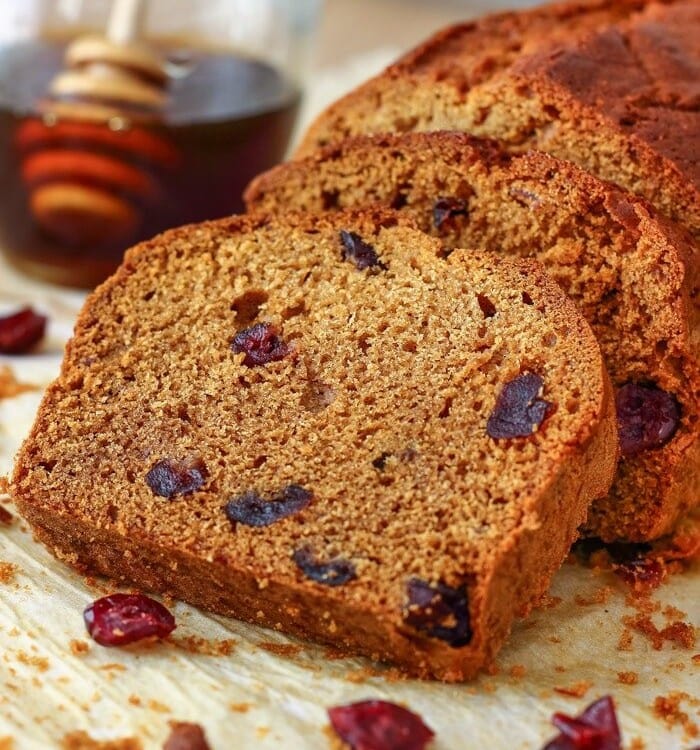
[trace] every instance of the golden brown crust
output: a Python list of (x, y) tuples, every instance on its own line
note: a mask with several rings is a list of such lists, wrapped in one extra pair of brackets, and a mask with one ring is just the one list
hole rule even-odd
[[(48, 389), (32, 431), (17, 460), (12, 491), (19, 508), (43, 541), (69, 562), (161, 592), (166, 591), (207, 608), (399, 664), (412, 674), (455, 681), (470, 677), (491, 658), (506, 637), (515, 614), (528, 610), (563, 559), (592, 498), (606, 492), (614, 470), (616, 439), (609, 384), (596, 341), (582, 317), (537, 264), (456, 251), (445, 261), (438, 258), (438, 244), (390, 213), (378, 209), (323, 217), (237, 218), (172, 231), (129, 252), (121, 270), (92, 295), (81, 315), (59, 379)], [(473, 638), (459, 649), (420, 633), (405, 623), (406, 585), (411, 577), (455, 588), (466, 584)], [(496, 442), (484, 432), (499, 390), (524, 370), (540, 370), (552, 409), (538, 431), (526, 438)], [(230, 526), (222, 507), (251, 488), (264, 496), (292, 483), (310, 488), (314, 500), (302, 511), (268, 527)], [(294, 356), (251, 369), (228, 346), (234, 332), (259, 319), (271, 320), (294, 346)], [(168, 499), (153, 494), (144, 477), (157, 460), (186, 458), (204, 461), (207, 480), (191, 494)], [(332, 588), (308, 579), (292, 561), (291, 552), (309, 547), (318, 560), (344, 559), (354, 564), (357, 577)], [(375, 247), (385, 267), (361, 271), (340, 256), (339, 229), (354, 230)], [(486, 320), (475, 295), (477, 287), (491, 297), (499, 313)], [(536, 303), (524, 304), (523, 291)]]
[(652, 2), (566, 3), (519, 13), (492, 16), (440, 32), (416, 50), (327, 109), (310, 128), (296, 155), (307, 156), (316, 148), (361, 133), (458, 130), (501, 139), (513, 151), (536, 148), (575, 162), (603, 179), (610, 180), (643, 197), (700, 237), (700, 114), (695, 86), (700, 68), (700, 9), (696, 2)]
[[(580, 306), (600, 340), (614, 384), (620, 387), (628, 382), (653, 382), (677, 396), (684, 416), (683, 425), (670, 444), (622, 461), (612, 495), (594, 505), (587, 530), (609, 540), (647, 541), (668, 532), (687, 509), (700, 502), (698, 448), (700, 400), (698, 268), (697, 250), (684, 232), (653, 213), (645, 203), (571, 165), (542, 153), (508, 154), (495, 143), (458, 133), (437, 132), (355, 137), (322, 149), (306, 159), (281, 165), (253, 180), (245, 195), (248, 207), (272, 213), (292, 207), (315, 211), (372, 204), (395, 206), (449, 246), (485, 248), (507, 256), (527, 255), (539, 259)], [(432, 212), (438, 199), (451, 197), (460, 200), (463, 213), (437, 229)]]

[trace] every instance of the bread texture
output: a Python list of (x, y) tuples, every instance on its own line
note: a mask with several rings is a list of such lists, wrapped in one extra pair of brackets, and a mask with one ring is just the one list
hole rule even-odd
[(73, 565), (189, 601), (201, 607), (396, 664), (416, 676), (456, 681), (470, 677), (493, 658), (517, 616), (525, 613), (546, 589), (594, 498), (606, 494), (615, 469), (616, 433), (611, 388), (594, 335), (579, 312), (537, 263), (456, 250), (443, 259), (439, 243), (391, 212), (370, 210), (321, 216), (291, 214), (279, 219), (240, 217), (171, 231), (128, 252), (120, 270), (90, 297), (79, 318), (58, 379), (48, 388), (32, 431), (19, 454), (12, 482), (13, 498), (41, 541)]
[(657, 209), (677, 221), (700, 239), (700, 109), (697, 82), (700, 78), (700, 4), (695, 0), (663, 2), (593, 2), (546, 5), (527, 12), (500, 14), (446, 29), (328, 108), (310, 128), (296, 155), (307, 156), (316, 148), (362, 133), (456, 130), (499, 139), (512, 151), (537, 149), (574, 162), (599, 177), (614, 182), (650, 201)]
[(310, 157), (279, 166), (257, 178), (245, 193), (249, 208), (272, 213), (294, 208), (312, 211), (335, 210), (376, 204), (394, 207), (413, 218), (422, 230), (439, 238), (448, 247), (482, 248), (503, 256), (536, 258), (573, 298), (598, 336), (613, 383), (619, 391), (631, 383), (655, 386), (674, 397), (680, 408), (680, 424), (665, 442), (647, 445), (643, 450), (624, 451), (611, 493), (593, 505), (584, 533), (608, 540), (649, 541), (670, 531), (680, 516), (700, 501), (700, 459), (699, 450), (700, 372), (698, 365), (698, 257), (693, 241), (638, 199), (568, 163), (539, 152), (511, 155), (492, 142), (457, 133), (438, 132), (356, 137), (319, 151)]

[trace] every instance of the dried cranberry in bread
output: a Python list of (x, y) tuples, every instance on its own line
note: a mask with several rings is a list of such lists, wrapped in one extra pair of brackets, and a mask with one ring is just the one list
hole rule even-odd
[[(397, 664), (416, 675), (462, 681), (493, 657), (517, 614), (526, 612), (562, 561), (592, 499), (606, 493), (614, 471), (616, 438), (611, 391), (597, 342), (582, 316), (537, 263), (455, 251), (446, 261), (439, 257), (438, 242), (386, 213), (370, 212), (322, 217), (237, 218), (171, 231), (129, 252), (121, 269), (90, 297), (80, 317), (58, 380), (50, 387), (16, 465), (12, 494), (40, 539), (67, 561), (213, 610)], [(499, 312), (491, 317), (482, 308), (487, 299)]]
[(271, 212), (293, 207), (314, 210), (351, 207), (375, 203), (397, 207), (449, 246), (483, 248), (503, 255), (536, 257), (579, 305), (598, 337), (614, 384), (618, 387), (622, 458), (610, 496), (593, 505), (586, 532), (609, 540), (645, 541), (669, 531), (682, 513), (700, 501), (700, 370), (698, 365), (699, 265), (694, 244), (665, 220), (655, 217), (643, 202), (567, 163), (538, 152), (509, 156), (494, 143), (457, 133), (415, 134), (355, 137), (308, 158), (277, 167), (253, 181), (246, 194), (249, 207)]
[(383, 72), (331, 106), (311, 127), (297, 155), (307, 155), (317, 147), (360, 133), (459, 130), (503, 140), (510, 150), (536, 148), (575, 162), (601, 178), (610, 180), (641, 196), (700, 237), (700, 110), (697, 83), (700, 78), (700, 3), (693, 1), (602, 2), (549, 4), (526, 12), (495, 15), (443, 30)]

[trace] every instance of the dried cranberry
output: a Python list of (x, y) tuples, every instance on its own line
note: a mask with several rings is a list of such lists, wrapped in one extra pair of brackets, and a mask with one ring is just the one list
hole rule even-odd
[(27, 352), (42, 339), (45, 333), (47, 318), (34, 312), (30, 307), (26, 307), (13, 314), (0, 318), (0, 354), (15, 354)]
[(270, 525), (284, 518), (299, 512), (308, 506), (312, 499), (312, 493), (299, 485), (288, 485), (280, 493), (269, 500), (265, 500), (253, 491), (249, 491), (229, 501), (224, 509), (227, 518), (233, 523), (241, 523), (248, 526), (261, 527)]
[(83, 615), (88, 632), (95, 641), (101, 645), (109, 647), (127, 645), (148, 638), (166, 638), (176, 627), (174, 617), (162, 604), (142, 594), (129, 594), (117, 593), (97, 600), (85, 609)]
[(647, 558), (641, 558), (643, 559), (633, 560), (621, 565), (615, 565), (615, 573), (629, 585), (635, 588), (654, 588), (660, 586), (666, 575), (666, 568), (660, 560)]
[(680, 406), (673, 395), (653, 385), (642, 385), (628, 382), (617, 391), (616, 401), (618, 428), (621, 451), (623, 456), (632, 456), (642, 451), (661, 447), (673, 437), (680, 420)]
[(311, 552), (306, 549), (300, 549), (293, 552), (292, 559), (305, 576), (321, 584), (333, 587), (345, 584), (356, 577), (355, 567), (352, 563), (341, 558), (337, 558), (324, 563), (317, 561)]
[(434, 736), (434, 732), (422, 721), (421, 717), (405, 708), (389, 702), (378, 700), (369, 700), (343, 706), (334, 707), (328, 710), (331, 726), (343, 742), (348, 744), (352, 750), (423, 750)]
[(184, 722), (172, 722), (172, 729), (163, 746), (163, 750), (211, 750), (207, 741), (203, 730), (200, 725), (194, 723)]
[(238, 332), (232, 340), (231, 347), (235, 353), (246, 353), (242, 363), (249, 367), (259, 366), (274, 361), (280, 361), (290, 354), (291, 349), (280, 337), (278, 329), (270, 323), (257, 323), (252, 326)]
[(559, 713), (553, 714), (552, 723), (560, 730), (560, 734), (548, 743), (542, 750), (621, 750), (621, 735), (616, 716), (614, 704), (610, 696), (605, 696), (588, 706), (580, 716), (572, 717)]
[(498, 398), (494, 409), (487, 422), (487, 434), (494, 439), (505, 439), (530, 436), (543, 421), (551, 407), (550, 403), (539, 397), (543, 387), (543, 380), (539, 375), (532, 373), (525, 373), (520, 375), (512, 381), (505, 384)]
[(164, 497), (169, 498), (179, 495), (189, 494), (201, 488), (204, 484), (208, 475), (205, 465), (201, 459), (176, 460), (172, 459), (162, 459), (155, 464), (146, 475), (145, 479), (154, 494)]
[(343, 247), (342, 252), (342, 258), (354, 263), (358, 270), (363, 270), (367, 268), (375, 267), (386, 270), (387, 266), (381, 262), (374, 248), (366, 242), (356, 233), (340, 230), (340, 236)]
[(468, 216), (468, 210), (466, 201), (456, 198), (445, 197), (439, 199), (434, 203), (433, 210), (433, 221), (434, 227), (438, 230), (442, 228), (444, 224), (459, 216)]
[(417, 578), (412, 578), (407, 585), (408, 604), (404, 612), (404, 620), (407, 624), (430, 637), (444, 641), (453, 647), (460, 647), (469, 643), (472, 637), (469, 615), (467, 590), (465, 586), (453, 588), (441, 583), (433, 586)]

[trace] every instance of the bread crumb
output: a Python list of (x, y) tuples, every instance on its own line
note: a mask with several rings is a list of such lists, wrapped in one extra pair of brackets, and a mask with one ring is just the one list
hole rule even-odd
[(262, 726), (256, 728), (256, 735), (259, 739), (263, 739), (268, 735), (270, 731), (269, 727)]
[(577, 605), (582, 606), (589, 606), (599, 604), (605, 604), (613, 593), (613, 588), (608, 586), (604, 586), (595, 591), (590, 597), (585, 597), (581, 595), (576, 595), (574, 600)]
[(629, 750), (645, 750), (646, 746), (645, 742), (640, 738), (632, 738), (629, 746)]
[(269, 642), (258, 642), (257, 646), (262, 649), (278, 656), (289, 657), (293, 657), (298, 656), (303, 649), (303, 647), (297, 644)]
[(593, 683), (586, 680), (581, 680), (567, 687), (555, 686), (553, 691), (564, 695), (579, 698), (585, 696), (588, 691), (593, 687)]
[(252, 704), (243, 702), (244, 703), (233, 703), (229, 704), (229, 708), (233, 711), (239, 713), (246, 713), (253, 707)]
[(18, 568), (16, 564), (4, 561), (0, 561), (0, 583), (4, 584), (8, 584), (14, 581)]
[(696, 640), (695, 628), (686, 622), (676, 621), (660, 630), (656, 626), (648, 615), (640, 614), (633, 617), (624, 617), (623, 622), (633, 630), (640, 633), (648, 639), (655, 650), (661, 650), (665, 641), (672, 642), (682, 648), (690, 649), (694, 647)]
[(639, 680), (639, 676), (637, 672), (631, 671), (624, 671), (617, 673), (618, 682), (629, 685), (633, 685), (637, 684)]
[(14, 739), (10, 736), (4, 736), (0, 738), (0, 750), (13, 750), (14, 746)]
[(194, 636), (184, 636), (180, 637), (172, 637), (167, 641), (175, 646), (192, 654), (211, 656), (227, 656), (233, 653), (237, 644), (234, 639), (226, 639), (220, 640), (210, 639)]
[(132, 705), (136, 706), (140, 706), (142, 705), (142, 701), (140, 697), (134, 694), (131, 694), (128, 698), (128, 702)]
[(563, 601), (562, 597), (554, 596), (545, 593), (539, 600), (534, 607), (548, 610), (553, 608), (559, 605)]
[(9, 495), (9, 478), (5, 475), (0, 475), (0, 494)]
[(94, 739), (84, 731), (75, 731), (64, 736), (61, 742), (61, 746), (62, 750), (143, 750), (143, 746), (139, 740), (132, 737), (106, 741), (99, 741)]
[(693, 664), (696, 666), (700, 666), (700, 654), (696, 654), (692, 656), (692, 658)]
[(617, 650), (622, 651), (632, 651), (633, 636), (631, 630), (627, 627), (625, 627), (622, 632), (618, 641)]
[(524, 677), (527, 671), (526, 667), (524, 665), (516, 664), (511, 667), (509, 671), (510, 676), (516, 679), (520, 679)]
[(163, 746), (163, 750), (210, 750), (205, 734), (201, 726), (196, 723), (170, 721), (171, 731)]
[(687, 617), (687, 613), (684, 612), (677, 608), (672, 605), (668, 605), (663, 608), (662, 612), (664, 616), (668, 620), (682, 620)]
[(6, 365), (0, 365), (0, 399), (11, 398), (27, 391), (38, 390), (36, 386), (28, 384), (22, 383), (16, 379), (12, 369)]
[(677, 725), (681, 725), (687, 737), (697, 737), (699, 732), (697, 724), (692, 720), (686, 712), (681, 709), (681, 703), (685, 702), (694, 707), (700, 706), (700, 700), (693, 698), (687, 693), (678, 691), (674, 691), (666, 696), (657, 696), (654, 701), (653, 708), (654, 714), (660, 719), (670, 728)]
[(147, 703), (147, 707), (151, 710), (160, 713), (170, 713), (172, 712), (171, 708), (164, 704), (154, 699), (150, 699)]
[(44, 672), (48, 671), (50, 665), (49, 661), (46, 657), (34, 656), (20, 650), (17, 654), (18, 661), (26, 665), (36, 667), (39, 672)]
[(82, 656), (90, 651), (90, 645), (86, 641), (78, 639), (72, 639), (69, 643), (70, 649), (72, 654), (76, 656)]

